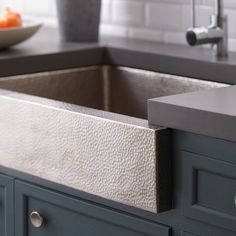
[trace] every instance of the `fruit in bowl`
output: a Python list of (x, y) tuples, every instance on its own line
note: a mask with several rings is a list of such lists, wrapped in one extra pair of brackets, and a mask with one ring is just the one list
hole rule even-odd
[(42, 24), (33, 20), (27, 20), (22, 17), (21, 14), (8, 8), (7, 7), (4, 11), (0, 12), (0, 50), (5, 49), (20, 43), (28, 39), (32, 36), (41, 28)]
[(11, 8), (6, 8), (0, 15), (0, 29), (3, 29), (15, 27), (21, 27), (22, 25), (22, 18), (20, 14), (20, 13), (17, 12), (10, 9)]

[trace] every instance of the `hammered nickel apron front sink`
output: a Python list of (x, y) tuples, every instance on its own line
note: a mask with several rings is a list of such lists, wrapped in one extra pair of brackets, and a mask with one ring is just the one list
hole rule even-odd
[(1, 109), (0, 118), (0, 165), (11, 168), (108, 199), (156, 213), (171, 208), (171, 179), (169, 130), (161, 127), (149, 127), (147, 119), (147, 99), (162, 96), (226, 86), (222, 84), (134, 69), (120, 67), (97, 66), (91, 67), (0, 78), (0, 105)]

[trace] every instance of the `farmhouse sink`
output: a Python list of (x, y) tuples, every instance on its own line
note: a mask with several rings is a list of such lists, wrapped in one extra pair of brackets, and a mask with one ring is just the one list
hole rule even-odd
[(223, 84), (135, 69), (121, 67), (99, 66), (71, 69), (10, 77), (0, 78), (0, 105), (1, 109), (0, 120), (1, 139), (0, 144), (0, 165), (15, 169), (61, 184), (111, 200), (149, 211), (157, 213), (171, 208), (171, 164), (169, 130), (162, 127), (149, 127), (147, 119), (147, 99), (163, 96), (226, 86)]

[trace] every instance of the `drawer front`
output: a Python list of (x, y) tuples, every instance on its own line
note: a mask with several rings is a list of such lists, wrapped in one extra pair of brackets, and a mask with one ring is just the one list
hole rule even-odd
[(0, 235), (3, 236), (13, 236), (14, 234), (14, 222), (13, 215), (14, 217), (13, 208), (13, 179), (10, 178), (3, 175), (0, 175)]
[[(166, 236), (170, 235), (170, 231), (168, 227), (162, 226), (127, 215), (83, 201), (73, 198), (54, 192), (35, 186), (18, 181), (16, 181), (15, 185), (16, 203), (16, 230), (19, 236), (50, 236), (54, 235), (59, 236), (64, 236), (68, 235), (72, 236), (76, 236), (80, 235), (85, 236), (92, 236), (97, 235), (108, 236), (140, 236), (144, 235), (149, 236)], [(38, 218), (43, 220), (42, 226), (38, 228), (33, 225), (30, 218), (31, 212), (38, 212), (42, 218), (38, 216)]]
[(184, 204), (184, 215), (191, 218), (198, 220), (220, 227), (224, 227), (236, 231), (236, 165), (222, 161), (220, 161), (203, 156), (187, 152), (183, 152), (183, 166), (184, 174), (183, 179), (184, 197), (185, 195)]

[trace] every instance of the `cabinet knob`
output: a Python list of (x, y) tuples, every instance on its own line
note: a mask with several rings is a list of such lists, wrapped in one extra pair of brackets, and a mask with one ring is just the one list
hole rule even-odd
[(44, 219), (43, 218), (37, 211), (33, 211), (30, 215), (30, 219), (33, 226), (37, 228), (40, 228), (43, 224)]

